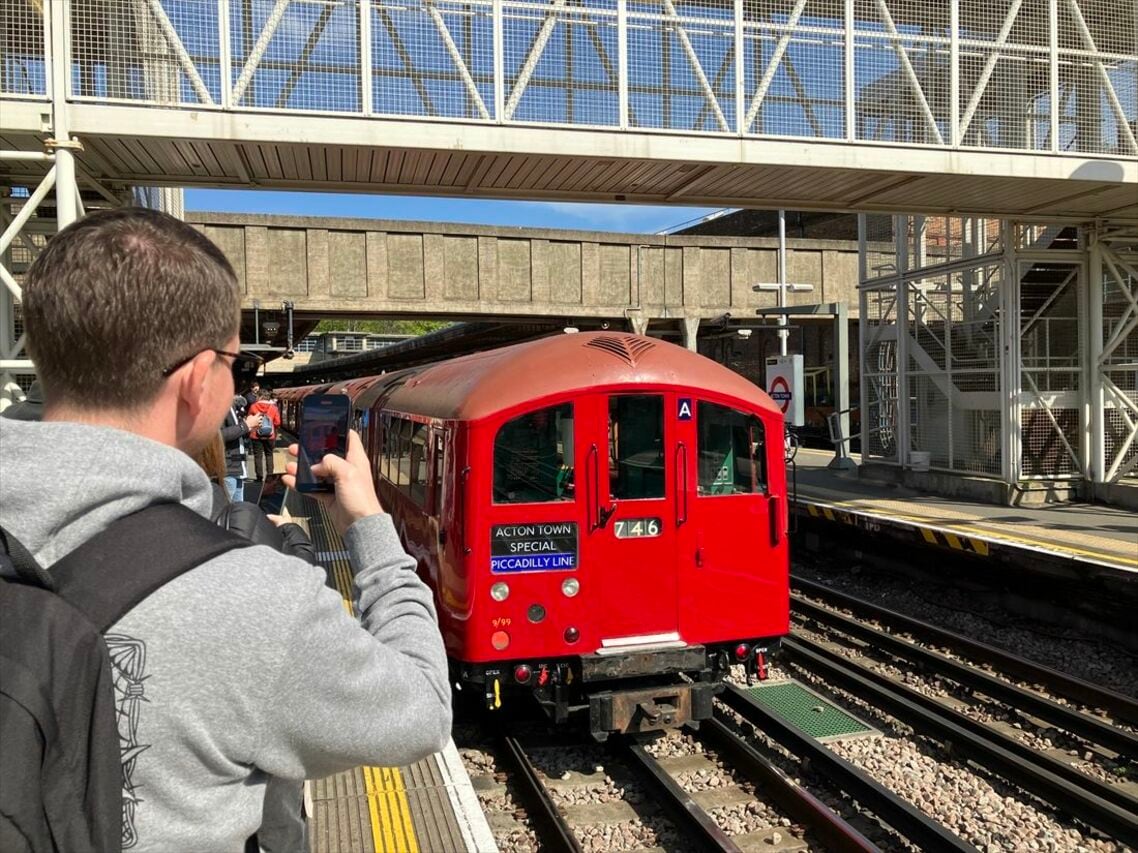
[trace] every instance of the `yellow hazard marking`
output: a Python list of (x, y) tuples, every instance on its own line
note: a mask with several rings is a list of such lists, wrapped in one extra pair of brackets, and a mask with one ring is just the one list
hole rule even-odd
[[(420, 853), (403, 778), (398, 768), (361, 767), (366, 792), (374, 850), (380, 853)], [(349, 616), (357, 616), (354, 608), (353, 581), (350, 564), (345, 556), (330, 559), (333, 580)], [(331, 521), (323, 505), (319, 504), (320, 519), (326, 541), (336, 535)]]
[[(1138, 567), (1138, 559), (1107, 551), (1081, 548), (1058, 542), (990, 530), (967, 524), (952, 524), (950, 532), (945, 525), (934, 528), (927, 527), (930, 518), (890, 510), (888, 514), (859, 507), (848, 513), (885, 522), (899, 522), (908, 523), (918, 528), (924, 540), (931, 544), (943, 546), (937, 536), (938, 531), (950, 546), (958, 550), (970, 550), (980, 556), (990, 556), (992, 544), (1002, 543), (1032, 547), (1058, 554), (1082, 557), (1123, 566)], [(807, 503), (806, 507), (813, 517), (824, 515), (828, 520), (835, 521), (835, 509), (824, 504)], [(847, 510), (836, 510), (844, 514)], [(963, 533), (973, 534), (966, 537)]]
[(372, 826), (375, 849), (384, 853), (420, 853), (411, 815), (405, 786), (400, 771), (395, 768), (365, 767), (363, 772)]
[(500, 683), (496, 677), (494, 680), (494, 708), (498, 710), (501, 706)]

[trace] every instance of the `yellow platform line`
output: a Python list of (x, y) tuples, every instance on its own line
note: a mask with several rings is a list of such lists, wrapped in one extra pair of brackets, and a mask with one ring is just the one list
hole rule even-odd
[[(361, 767), (367, 799), (374, 849), (383, 853), (420, 853), (403, 779), (399, 768)], [(330, 560), (334, 583), (342, 598), (345, 609), (350, 615), (357, 616), (354, 608), (353, 581), (349, 562), (345, 556)], [(316, 502), (321, 523), (325, 527), (325, 541), (334, 528), (323, 504)]]
[(988, 543), (1019, 544), (1067, 555), (1081, 556), (1109, 563), (1138, 567), (1138, 559), (1129, 558), (1116, 553), (1083, 549), (1061, 543), (1008, 534), (1002, 531), (998, 532), (963, 524), (943, 524), (931, 527), (927, 517), (916, 516), (899, 513), (882, 514), (862, 507), (848, 509), (798, 499), (806, 506), (809, 513), (817, 518), (819, 511), (828, 519), (834, 521), (834, 510), (863, 516), (884, 521), (904, 521), (918, 527), (924, 539), (932, 544), (937, 544), (934, 530), (942, 532), (952, 547), (963, 550), (958, 541), (954, 545), (951, 539), (956, 539), (952, 532), (966, 533), (979, 554), (986, 557), (989, 551)]

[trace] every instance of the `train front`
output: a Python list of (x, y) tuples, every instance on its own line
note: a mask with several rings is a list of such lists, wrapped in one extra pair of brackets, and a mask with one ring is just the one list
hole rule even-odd
[(529, 381), (522, 400), (510, 374), (480, 385), (483, 394), (501, 393), (514, 404), (469, 423), (464, 448), (467, 460), (479, 460), (461, 469), (462, 589), (470, 610), (450, 626), (462, 682), (482, 692), (487, 707), (500, 708), (522, 692), (532, 694), (556, 722), (585, 713), (592, 734), (660, 729), (711, 716), (712, 699), (731, 665), (740, 663), (752, 676), (764, 677), (768, 656), (788, 627), (787, 503), (781, 414), (760, 389), (714, 362), (660, 341), (626, 335), (578, 336), (546, 349), (532, 347), (527, 353)]

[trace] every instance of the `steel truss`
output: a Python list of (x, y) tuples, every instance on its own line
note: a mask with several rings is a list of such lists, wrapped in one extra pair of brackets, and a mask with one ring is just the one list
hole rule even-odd
[(61, 0), (22, 4), (0, 14), (0, 95), (51, 98), (52, 19), (71, 33), (57, 48), (72, 73), (58, 80), (69, 99), (231, 111), (311, 112), (340, 115), (460, 119), (482, 122), (649, 129), (749, 136), (781, 136), (1125, 156), (1138, 155), (1134, 90), (1138, 87), (1137, 13), (1131, 0), (1015, 0), (1003, 5), (971, 0), (918, 5), (898, 0), (416, 0)]
[[(1035, 480), (1084, 480), (1109, 484), (1138, 470), (1138, 229), (1106, 223), (1087, 228), (940, 217), (862, 217), (862, 283), (860, 297), (862, 336), (862, 441), (865, 458), (905, 466), (914, 465), (913, 453), (928, 454), (933, 468), (996, 477), (1016, 486)], [(870, 261), (873, 218), (878, 229), (875, 263)], [(893, 237), (892, 249), (881, 248), (885, 230)]]

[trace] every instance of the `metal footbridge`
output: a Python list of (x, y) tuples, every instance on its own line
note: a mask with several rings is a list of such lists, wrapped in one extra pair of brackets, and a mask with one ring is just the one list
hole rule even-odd
[[(166, 0), (7, 0), (0, 8), (0, 183), (36, 182), (58, 163), (56, 178), (116, 199), (127, 186), (257, 187), (539, 199), (589, 200), (1068, 218), (1138, 218), (1138, 14), (1133, 0), (948, 0), (936, 4), (896, 0)], [(77, 178), (60, 160), (78, 156)]]

